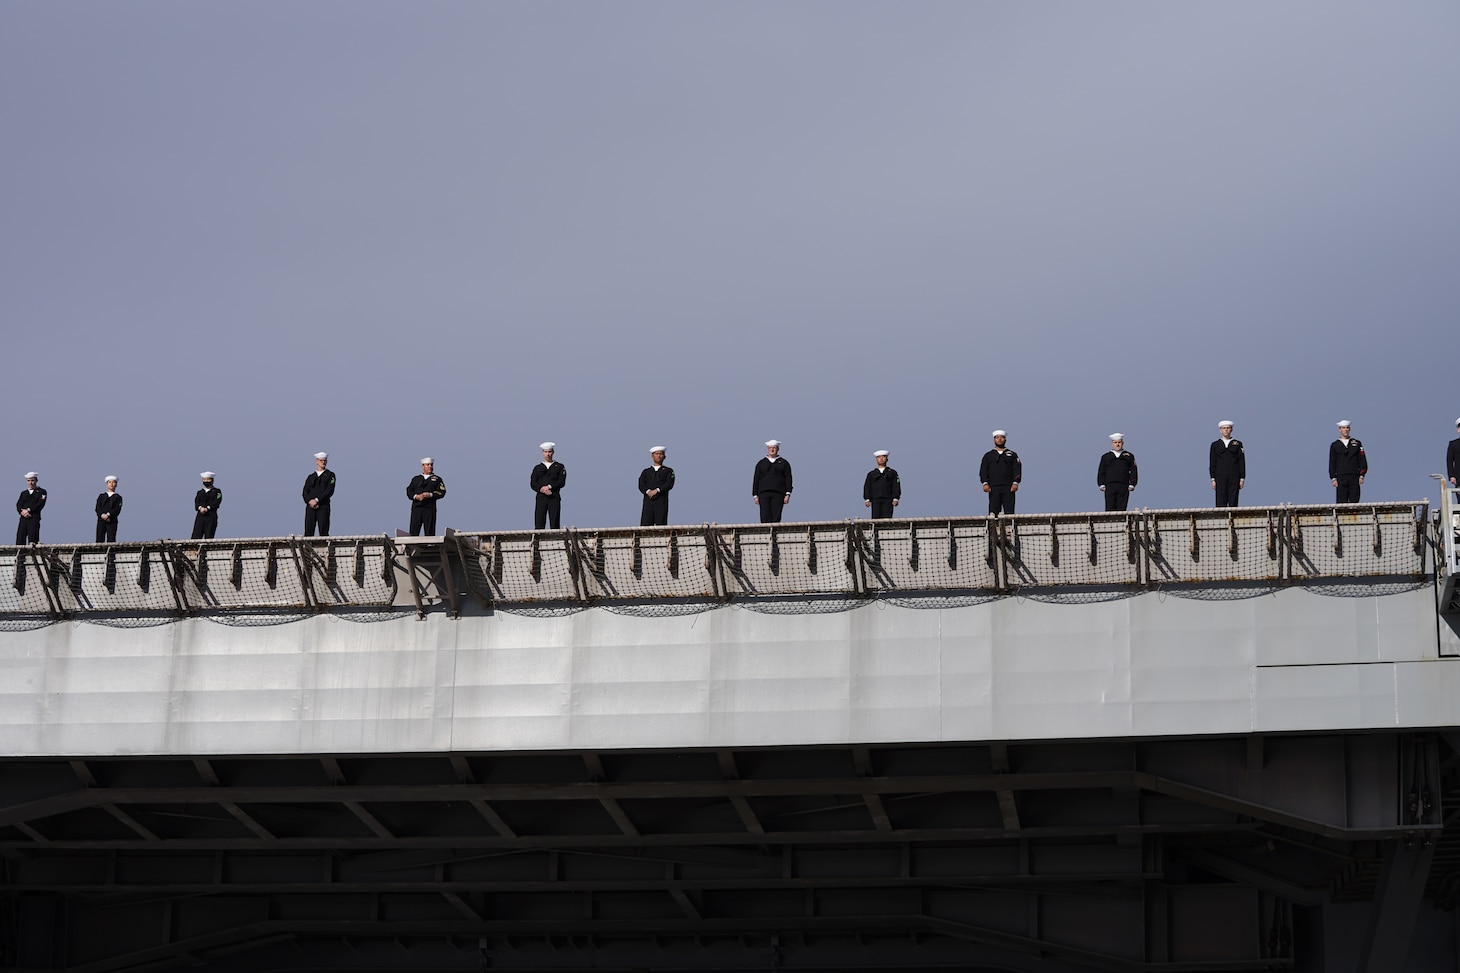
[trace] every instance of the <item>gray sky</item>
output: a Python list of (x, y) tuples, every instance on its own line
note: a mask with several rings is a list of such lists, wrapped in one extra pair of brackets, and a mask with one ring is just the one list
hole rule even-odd
[(993, 427), (1007, 428), (1026, 465), (1020, 513), (1099, 509), (1094, 470), (1108, 433), (1120, 430), (1142, 465), (1136, 505), (1207, 506), (1206, 452), (1220, 418), (1232, 418), (1249, 451), (1248, 504), (1331, 501), (1325, 458), (1338, 418), (1351, 418), (1373, 464), (1364, 499), (1438, 499), (1433, 482), (1458, 415), (1456, 307), (1460, 305), (1460, 5), (1437, 2), (943, 3), (13, 2), (0, 2), (0, 286), (10, 390), (0, 483), (37, 468), (50, 492), (42, 539), (89, 542), (104, 474), (122, 477), (122, 539), (187, 536), (198, 471), (213, 468), (225, 493), (220, 536), (298, 533), (311, 452), (327, 448), (338, 476), (335, 534), (391, 532), (409, 519), (404, 487), (428, 453), (449, 485), (438, 523), (467, 531), (530, 527), (528, 475), (541, 439), (556, 439), (569, 472), (563, 521), (582, 527), (637, 523), (636, 477), (652, 444), (665, 441), (678, 476), (671, 521), (754, 521), (748, 480), (765, 438), (781, 438), (798, 477), (790, 520), (861, 516), (860, 485), (875, 448), (891, 449), (908, 517), (983, 513), (975, 472)]

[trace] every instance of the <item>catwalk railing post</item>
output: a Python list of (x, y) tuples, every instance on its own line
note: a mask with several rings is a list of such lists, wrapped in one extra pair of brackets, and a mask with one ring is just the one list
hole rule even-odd
[[(453, 538), (448, 536), (444, 540), (440, 548), (441, 566), (441, 579), (438, 586), (444, 587), (450, 609), (450, 618), (459, 619), (461, 614), (459, 597), (451, 568), (451, 557), (456, 548)], [(446, 536), (455, 534), (450, 528), (446, 528)]]
[(846, 564), (848, 572), (853, 581), (857, 596), (865, 596), (867, 589), (865, 558), (861, 528), (860, 524), (854, 521), (848, 523), (846, 531)]
[(709, 523), (703, 525), (705, 553), (705, 565), (711, 580), (712, 591), (718, 600), (728, 600), (728, 596), (723, 571), (723, 553), (720, 548), (721, 542), (718, 530)]
[(54, 580), (50, 572), (42, 564), (39, 545), (31, 545), (28, 549), (36, 572), (38, 583), (40, 583), (45, 594), (50, 613), (57, 618), (65, 617), (61, 610)]
[(159, 551), (160, 558), (178, 611), (184, 615), (191, 614), (191, 606), (187, 599), (179, 569), (175, 559), (176, 553), (173, 545), (165, 544), (159, 544)]
[(289, 535), (288, 541), (300, 583), (306, 607), (314, 609), (319, 608), (313, 589), (310, 573), (310, 566), (305, 556), (300, 549), (299, 539), (293, 535)]

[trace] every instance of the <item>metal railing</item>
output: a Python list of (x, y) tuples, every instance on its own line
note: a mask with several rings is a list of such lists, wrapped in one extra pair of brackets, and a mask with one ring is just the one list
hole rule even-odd
[(1418, 578), (1424, 575), (1428, 501), (1384, 504), (1182, 510), (788, 524), (453, 534), (469, 590), (485, 603), (575, 602), (584, 603), (676, 598), (725, 600), (773, 596), (845, 595), (866, 597), (884, 593), (970, 590), (1004, 595), (1025, 588), (1125, 587), (1139, 589), (1166, 585), (1238, 582), (1284, 584), (1339, 578)]
[(1442, 614), (1460, 613), (1460, 596), (1457, 592), (1457, 584), (1460, 580), (1460, 487), (1451, 486), (1443, 474), (1431, 474), (1432, 478), (1438, 481), (1440, 488), (1440, 508), (1435, 512), (1434, 529), (1436, 556), (1437, 605)]
[(0, 548), (0, 576), (11, 582), (0, 586), (0, 615), (43, 615), (65, 617), (90, 614), (151, 613), (199, 614), (243, 610), (308, 610), (393, 604), (398, 590), (394, 543), (386, 536), (328, 538), (324, 539), (274, 538), (73, 545), (42, 545)]
[[(969, 592), (995, 597), (1023, 590), (1145, 590), (1164, 586), (1283, 585), (1347, 578), (1421, 579), (1426, 573), (1428, 501), (1397, 503), (888, 520), (581, 530), (449, 533), (443, 538), (393, 539), (385, 535), (308, 539), (295, 537), (0, 548), (0, 615), (56, 618), (131, 613), (186, 616), (251, 611), (305, 612), (348, 608), (448, 604), (459, 614), (459, 593), (489, 606), (731, 600)], [(1455, 568), (1455, 530), (1442, 531), (1448, 574)], [(1460, 498), (1447, 496), (1443, 517), (1453, 524)]]

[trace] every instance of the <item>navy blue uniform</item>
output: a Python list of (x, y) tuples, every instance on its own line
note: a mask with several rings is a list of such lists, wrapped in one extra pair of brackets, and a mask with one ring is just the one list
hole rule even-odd
[(1012, 487), (1022, 481), (1022, 462), (1015, 451), (1006, 448), (1001, 452), (996, 448), (985, 453), (980, 464), (979, 479), (981, 484), (989, 486), (989, 514), (1013, 514), (1015, 510), (1016, 492)]
[(774, 458), (762, 457), (756, 465), (753, 477), (752, 492), (759, 502), (761, 523), (780, 523), (785, 500), (793, 491), (793, 476), (791, 466), (782, 456)]
[(211, 539), (215, 537), (218, 521), (218, 509), (221, 505), (222, 496), (221, 490), (215, 486), (201, 488), (196, 492), (194, 501), (195, 519), (191, 536), (192, 539)]
[(41, 511), (46, 502), (47, 494), (43, 488), (37, 488), (22, 490), (16, 504), (17, 513), (29, 511), (29, 516), (20, 515), (16, 535), (15, 545), (36, 544), (40, 542), (40, 529)]
[[(97, 517), (96, 532), (95, 538), (97, 543), (110, 542), (115, 542), (117, 538), (117, 523), (123, 504), (123, 500), (120, 494), (104, 492), (98, 495), (95, 506), (95, 512)], [(103, 514), (109, 515), (106, 520), (101, 519)]]
[(1340, 439), (1331, 443), (1329, 453), (1329, 478), (1336, 483), (1336, 503), (1355, 503), (1359, 501), (1361, 489), (1360, 479), (1367, 475), (1368, 470), (1366, 454), (1361, 441), (1351, 437), (1346, 444)]
[(876, 519), (885, 519), (894, 517), (894, 500), (900, 500), (901, 494), (900, 477), (896, 470), (889, 466), (884, 468), (874, 468), (868, 473), (864, 482), (864, 501), (871, 501), (871, 518)]
[[(675, 471), (666, 465), (656, 468), (652, 466), (646, 468), (641, 472), (638, 482), (638, 489), (643, 499), (640, 526), (668, 525), (668, 495), (675, 483)], [(647, 492), (653, 488), (659, 491), (654, 497), (648, 497)]]
[(1234, 439), (1226, 441), (1220, 438), (1211, 444), (1209, 455), (1209, 476), (1215, 483), (1215, 507), (1238, 507), (1239, 492), (1246, 475), (1245, 452), (1241, 441)]
[[(433, 474), (416, 474), (406, 489), (406, 495), (412, 500), (410, 530), (411, 536), (420, 536), (424, 530), (425, 536), (436, 536), (436, 502), (447, 493), (444, 482), (439, 476)], [(424, 493), (430, 494), (424, 501), (415, 499), (417, 495)]]
[[(320, 536), (330, 536), (330, 502), (335, 491), (336, 481), (335, 475), (330, 469), (312, 472), (306, 479), (302, 493), (302, 498), (305, 504), (305, 519), (304, 536), (309, 537), (314, 536), (317, 527)], [(317, 506), (310, 506), (309, 500), (317, 500)]]
[[(550, 464), (538, 463), (534, 465), (530, 478), (530, 485), (535, 494), (534, 529), (541, 530), (550, 524), (552, 529), (559, 529), (561, 517), (561, 493), (566, 481), (566, 469), (562, 463), (554, 461)], [(540, 492), (542, 486), (552, 486), (552, 494), (545, 495)]]
[(1097, 485), (1104, 489), (1106, 511), (1127, 511), (1130, 489), (1138, 484), (1138, 470), (1135, 458), (1129, 451), (1122, 451), (1118, 456), (1112, 449), (1104, 453), (1100, 459), (1097, 476)]

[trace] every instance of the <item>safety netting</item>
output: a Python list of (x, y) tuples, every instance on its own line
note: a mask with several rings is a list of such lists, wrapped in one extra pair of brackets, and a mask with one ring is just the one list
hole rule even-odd
[(993, 517), (470, 533), (449, 532), (441, 539), (392, 539), (383, 535), (333, 538), (269, 538), (0, 548), (0, 629), (21, 629), (72, 616), (119, 619), (121, 624), (147, 624), (149, 618), (206, 615), (236, 624), (267, 624), (324, 610), (356, 613), (360, 620), (394, 616), (413, 601), (419, 612), (446, 602), (459, 612), (457, 591), (493, 609), (554, 617), (596, 606), (627, 615), (664, 618), (729, 604), (769, 613), (839, 612), (868, 599), (910, 607), (957, 607), (1012, 596), (1081, 605), (1155, 589), (1180, 596), (1221, 600), (1258, 596), (1278, 586), (1305, 585), (1315, 592), (1354, 595), (1383, 590), (1408, 590), (1426, 576), (1428, 505), (1407, 503), (1018, 515)]
[(1350, 577), (1397, 576), (1415, 572), (1417, 559), (1422, 565), (1425, 542), (1424, 522), (1427, 512), (1410, 507), (1395, 508), (1377, 505), (1295, 506), (1287, 511), (1288, 548), (1290, 552), (1289, 578), (1293, 580)]
[(600, 605), (623, 614), (659, 617), (699, 611), (703, 602), (734, 602), (768, 611), (825, 611), (821, 598), (873, 598), (908, 605), (970, 604), (1012, 594), (1059, 603), (1094, 603), (1152, 588), (1208, 590), (1223, 598), (1249, 597), (1279, 585), (1349, 578), (1412, 579), (1424, 574), (1425, 505), (1403, 503), (1316, 507), (1233, 508), (927, 519), (467, 534), (456, 534), (469, 589), (486, 603), (510, 610), (563, 613), (577, 606)]
[(1152, 583), (1274, 583), (1284, 580), (1287, 549), (1285, 542), (1286, 511), (1282, 508), (1226, 508), (1161, 512), (1143, 516), (1142, 538), (1146, 547)]
[(393, 544), (383, 536), (307, 540), (278, 538), (0, 548), (0, 575), (11, 579), (10, 586), (0, 586), (0, 614), (69, 616), (90, 614), (153, 613), (202, 614), (240, 610), (317, 609), (390, 605), (395, 599), (397, 581)]

